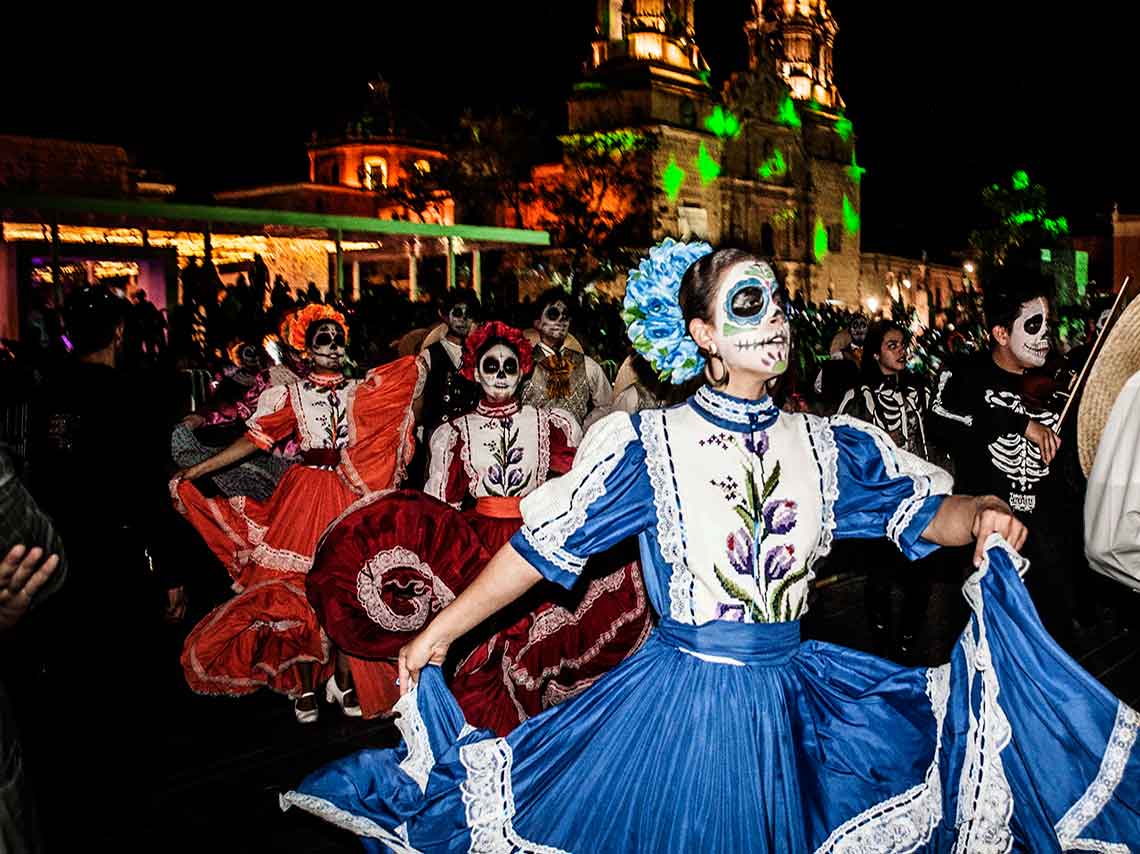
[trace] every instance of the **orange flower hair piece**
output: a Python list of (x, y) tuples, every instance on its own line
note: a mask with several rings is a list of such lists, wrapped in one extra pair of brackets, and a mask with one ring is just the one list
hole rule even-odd
[(299, 352), (303, 352), (307, 349), (306, 344), (306, 334), (309, 327), (314, 323), (324, 321), (332, 321), (338, 324), (344, 332), (347, 340), (348, 328), (345, 317), (338, 310), (323, 304), (313, 303), (289, 315), (283, 323), (281, 331), (284, 339), (290, 347)]
[(462, 365), (460, 373), (465, 378), (474, 382), (476, 362), (479, 351), (489, 339), (500, 339), (515, 350), (519, 360), (520, 376), (525, 376), (531, 373), (533, 366), (533, 348), (522, 331), (499, 321), (491, 321), (480, 326), (468, 334), (465, 343)]

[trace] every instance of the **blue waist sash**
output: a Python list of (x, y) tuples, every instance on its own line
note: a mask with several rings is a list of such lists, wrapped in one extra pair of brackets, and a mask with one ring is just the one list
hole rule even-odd
[(793, 657), (800, 645), (800, 621), (749, 624), (724, 621), (713, 621), (700, 625), (686, 625), (664, 616), (654, 632), (661, 642), (685, 652), (709, 659), (719, 658), (731, 660), (724, 662), (751, 665), (773, 666), (785, 663)]

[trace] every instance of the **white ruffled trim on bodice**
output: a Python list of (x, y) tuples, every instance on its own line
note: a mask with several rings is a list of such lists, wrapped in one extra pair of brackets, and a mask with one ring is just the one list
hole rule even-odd
[(646, 457), (646, 465), (653, 493), (657, 520), (657, 541), (663, 558), (671, 567), (669, 586), (670, 616), (681, 623), (694, 624), (696, 620), (692, 608), (694, 577), (688, 566), (685, 551), (685, 534), (675, 475), (673, 471), (665, 422), (667, 410), (650, 410), (641, 413), (641, 438)]
[(838, 459), (838, 449), (831, 426), (827, 419), (809, 415), (804, 418), (809, 440), (819, 470), (822, 504), (820, 533), (815, 550), (809, 560), (809, 566), (830, 553), (836, 524), (834, 508), (839, 496)]

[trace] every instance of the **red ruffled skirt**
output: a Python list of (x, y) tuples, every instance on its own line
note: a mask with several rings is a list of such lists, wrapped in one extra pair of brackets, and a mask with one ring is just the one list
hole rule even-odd
[(295, 698), (302, 690), (296, 663), (312, 662), (316, 685), (332, 673), (329, 644), (305, 595), (305, 578), (311, 567), (318, 540), (327, 526), (359, 497), (332, 471), (297, 464), (288, 469), (267, 503), (245, 497), (207, 498), (189, 481), (176, 484), (176, 503), (233, 577), (236, 596), (211, 611), (186, 638), (181, 659), (189, 686), (198, 693), (242, 695), (263, 686)]
[[(309, 599), (337, 647), (376, 666), (362, 668), (357, 682), (375, 682), (363, 672), (386, 675), (400, 647), (416, 635), (431, 618), (474, 579), (490, 557), (520, 528), (516, 499), (481, 500), (476, 508), (461, 513), (422, 493), (408, 490), (389, 493), (345, 516), (326, 536), (307, 582)], [(613, 557), (585, 587), (570, 593), (545, 582), (452, 647), (461, 657), (451, 688), (470, 723), (504, 734), (529, 717), (582, 690), (638, 648), (650, 629), (650, 615), (638, 563)], [(372, 690), (366, 686), (359, 696), (363, 707)], [(365, 707), (369, 716), (379, 710)]]

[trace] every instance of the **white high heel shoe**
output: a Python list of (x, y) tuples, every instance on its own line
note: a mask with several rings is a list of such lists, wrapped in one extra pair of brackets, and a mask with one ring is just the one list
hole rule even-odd
[(335, 702), (341, 709), (345, 716), (357, 718), (362, 716), (362, 711), (360, 705), (345, 706), (345, 698), (350, 692), (354, 693), (354, 689), (350, 688), (343, 691), (340, 690), (336, 682), (335, 674), (329, 678), (326, 684), (326, 702), (331, 704)]
[(303, 710), (299, 708), (298, 703), (308, 697), (316, 698), (316, 693), (312, 691), (308, 691), (301, 694), (300, 697), (293, 701), (295, 717), (299, 723), (304, 724), (312, 723), (317, 721), (319, 716), (319, 705), (309, 710)]

